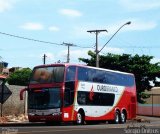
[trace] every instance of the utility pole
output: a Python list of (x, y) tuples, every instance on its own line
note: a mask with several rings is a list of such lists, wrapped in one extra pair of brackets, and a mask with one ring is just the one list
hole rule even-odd
[(70, 61), (70, 47), (72, 46), (76, 46), (76, 45), (69, 43), (64, 43), (64, 42), (62, 43), (68, 47), (67, 54), (67, 63), (71, 62)]
[(43, 64), (47, 63), (46, 62), (46, 57), (47, 57), (45, 53), (43, 56)]
[(0, 58), (0, 63), (1, 61), (0, 66), (0, 72), (2, 72), (4, 67), (3, 61), (1, 55)]
[(5, 80), (6, 79), (2, 79), (1, 90), (2, 88), (1, 93), (1, 118), (3, 115), (3, 105), (4, 93)]
[(102, 48), (98, 51), (98, 35), (101, 31), (102, 32), (106, 31), (107, 33), (107, 30), (94, 30), (86, 31), (92, 33), (93, 31), (96, 35), (96, 67), (99, 67), (99, 54), (103, 49), (113, 38), (124, 26), (132, 24), (131, 23), (131, 21), (129, 21), (127, 22), (120, 27), (110, 38)]
[(99, 67), (99, 57), (98, 44), (98, 34), (102, 32), (107, 32), (107, 30), (88, 30), (90, 31), (86, 31), (90, 33), (95, 33), (96, 35), (96, 51), (95, 49), (96, 55), (96, 67)]

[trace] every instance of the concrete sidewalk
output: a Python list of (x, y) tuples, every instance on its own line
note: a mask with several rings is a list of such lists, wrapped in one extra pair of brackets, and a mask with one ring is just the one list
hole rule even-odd
[(147, 116), (145, 116), (137, 115), (137, 118), (140, 118), (145, 120), (156, 121), (160, 121), (160, 117)]

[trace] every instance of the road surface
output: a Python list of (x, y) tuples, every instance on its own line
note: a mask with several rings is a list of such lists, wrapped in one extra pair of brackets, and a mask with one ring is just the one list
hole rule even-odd
[(81, 125), (79, 126), (71, 124), (52, 125), (48, 126), (46, 124), (42, 123), (34, 123), (30, 124), (30, 123), (19, 124), (15, 124), (1, 125), (0, 130), (1, 133), (4, 134), (128, 134), (132, 133), (134, 134), (147, 133), (151, 134), (152, 133), (156, 134), (160, 134), (160, 118), (155, 118), (149, 117), (143, 122), (139, 122), (129, 121), (125, 124), (110, 124), (104, 123), (93, 125)]

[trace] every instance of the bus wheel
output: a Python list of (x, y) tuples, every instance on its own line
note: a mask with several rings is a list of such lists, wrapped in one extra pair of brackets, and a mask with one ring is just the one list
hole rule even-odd
[(109, 120), (108, 123), (111, 124), (119, 124), (120, 122), (120, 114), (117, 110), (115, 113), (114, 120)]
[(115, 117), (114, 122), (115, 124), (119, 124), (120, 122), (120, 114), (117, 110), (115, 113)]
[(126, 121), (126, 115), (124, 111), (122, 111), (121, 116), (121, 118), (120, 123), (124, 124)]
[(84, 114), (83, 116), (82, 112), (78, 112), (77, 115), (76, 123), (77, 125), (81, 125), (84, 124)]

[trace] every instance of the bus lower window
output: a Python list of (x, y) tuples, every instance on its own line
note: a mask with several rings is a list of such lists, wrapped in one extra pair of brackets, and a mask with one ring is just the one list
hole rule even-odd
[(109, 93), (100, 93), (94, 92), (93, 95), (93, 99), (90, 99), (90, 92), (78, 91), (78, 95), (77, 98), (78, 104), (83, 105), (89, 105), (104, 106), (113, 106), (115, 98), (115, 94)]

